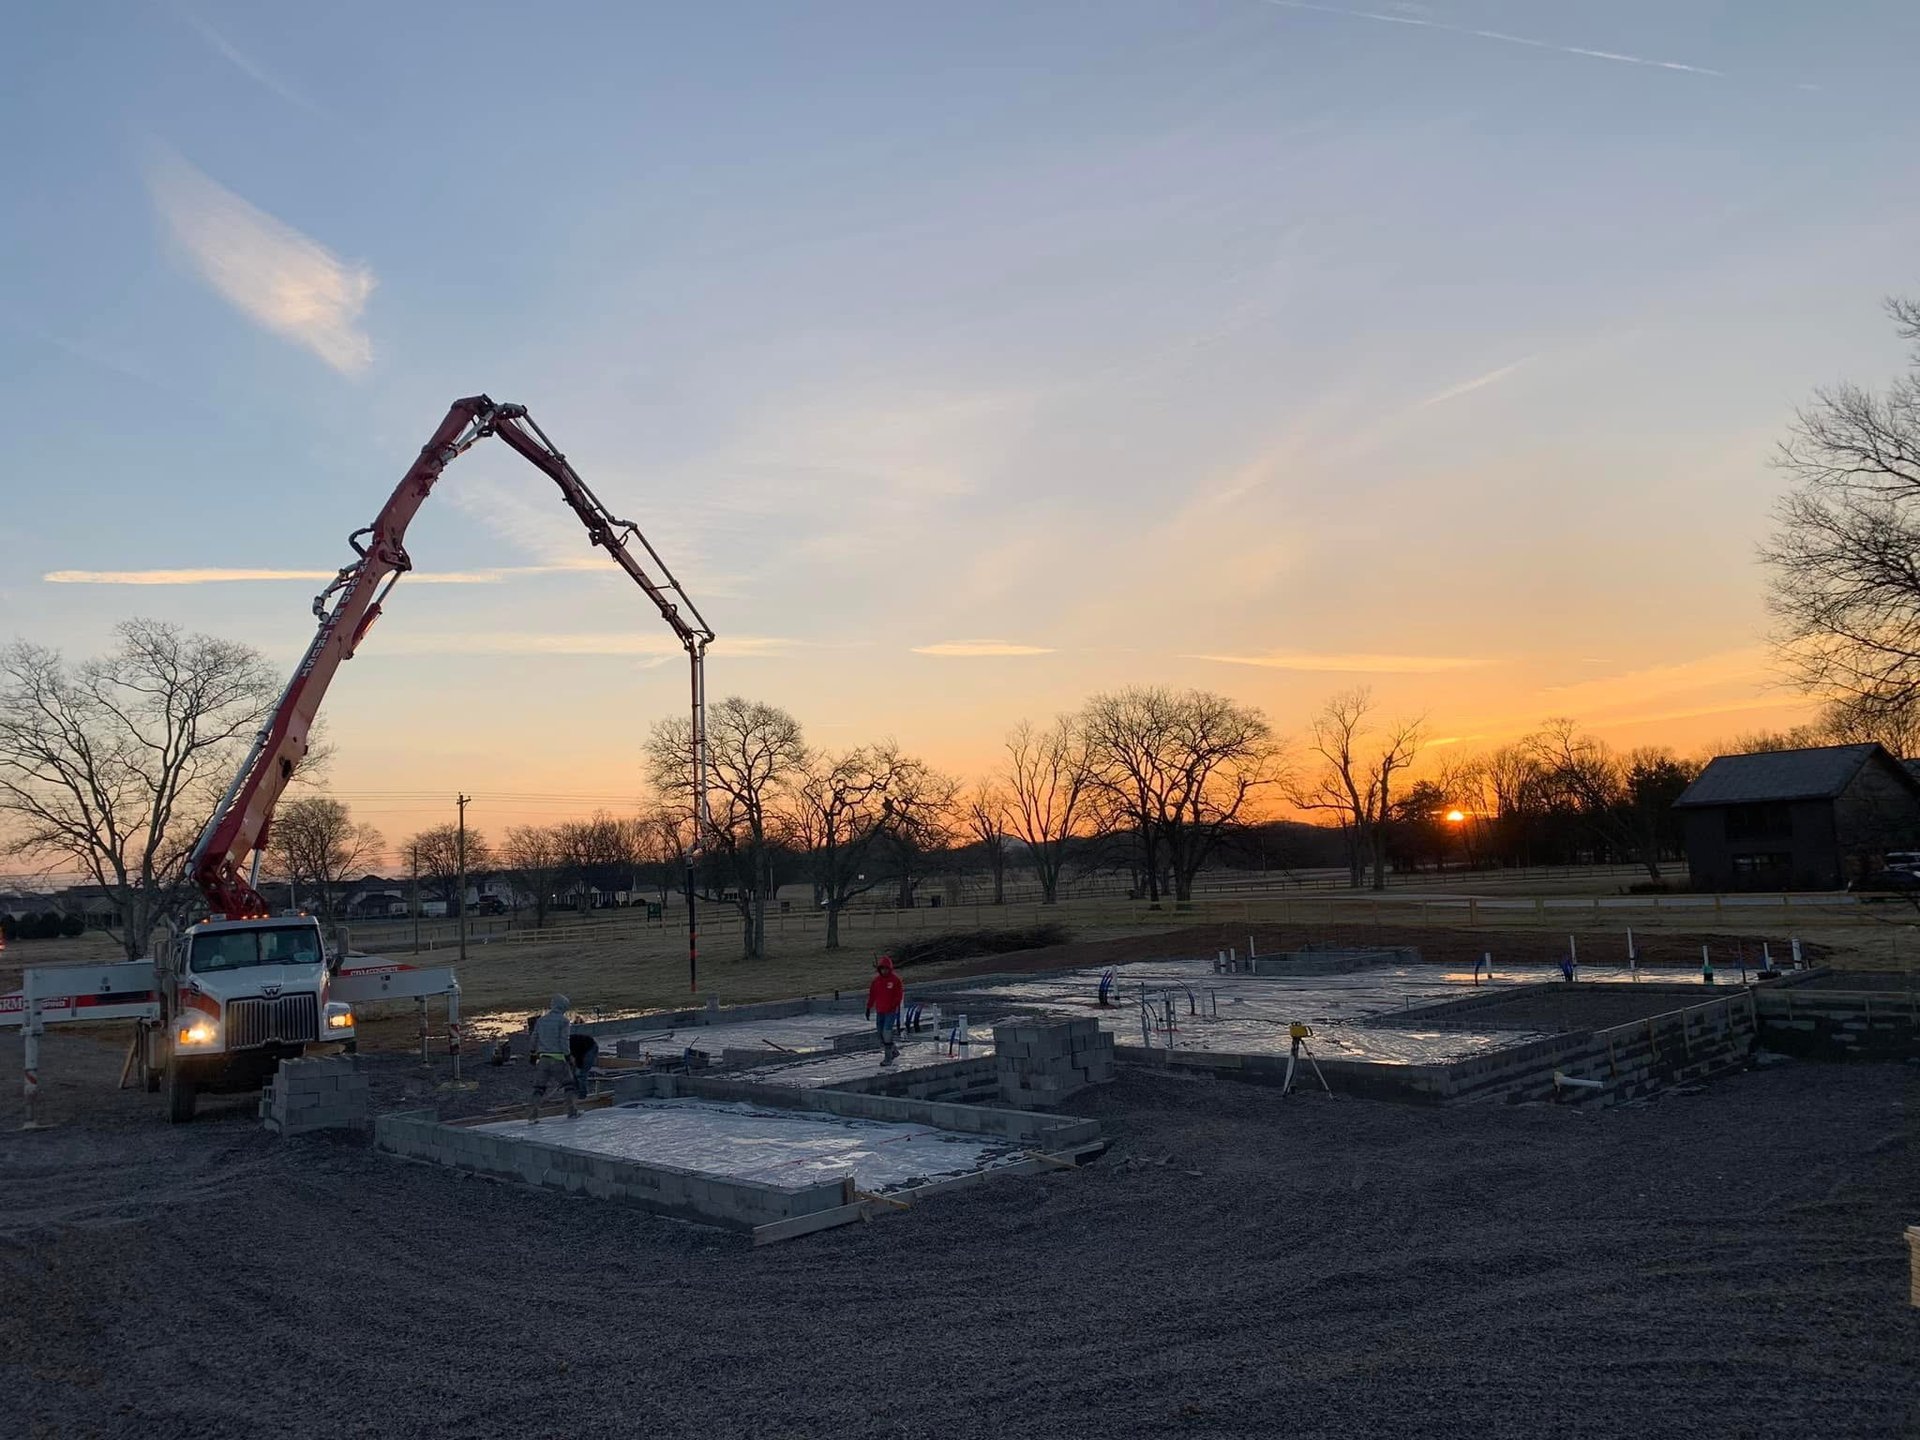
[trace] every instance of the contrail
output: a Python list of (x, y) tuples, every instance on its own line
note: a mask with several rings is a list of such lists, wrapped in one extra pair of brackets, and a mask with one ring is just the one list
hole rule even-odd
[(1429, 29), (1490, 40), (1507, 44), (1639, 66), (1720, 78), (1725, 78), (1725, 72), (1711, 68), (1556, 43), (1528, 37), (1403, 15), (1352, 9), (1315, 3), (1305, 0), (1262, 0), (1269, 6)]

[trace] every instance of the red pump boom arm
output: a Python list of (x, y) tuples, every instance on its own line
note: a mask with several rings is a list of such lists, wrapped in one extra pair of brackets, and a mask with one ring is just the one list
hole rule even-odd
[[(708, 827), (704, 655), (715, 634), (637, 526), (612, 516), (521, 405), (497, 404), (484, 395), (457, 400), (371, 524), (348, 538), (358, 558), (343, 569), (312, 604), (320, 627), (236, 777), (202, 833), (189, 861), (190, 875), (214, 911), (230, 918), (266, 914), (267, 905), (241, 866), (264, 849), (274, 809), (307, 751), (315, 715), (340, 663), (352, 657), (400, 576), (413, 567), (404, 545), (406, 529), (449, 463), (481, 439), (494, 434), (555, 481), (595, 545), (603, 547), (654, 603), (690, 656), (692, 676), (692, 774), (697, 849)], [(658, 581), (640, 562), (629, 544), (636, 541), (658, 571)]]

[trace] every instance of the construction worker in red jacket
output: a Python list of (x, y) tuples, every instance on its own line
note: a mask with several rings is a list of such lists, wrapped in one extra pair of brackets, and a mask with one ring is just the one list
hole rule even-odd
[(876, 975), (869, 988), (866, 1007), (867, 1016), (875, 1021), (878, 1033), (883, 1045), (882, 1065), (893, 1065), (898, 1057), (898, 1047), (895, 1041), (904, 999), (904, 985), (896, 973), (890, 956), (882, 955), (875, 963)]

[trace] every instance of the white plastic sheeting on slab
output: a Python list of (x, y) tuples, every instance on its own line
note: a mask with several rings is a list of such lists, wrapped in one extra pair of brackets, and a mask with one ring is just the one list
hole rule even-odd
[[(1491, 981), (1483, 973), (1476, 987), (1472, 970), (1432, 965), (1388, 965), (1338, 974), (1303, 976), (1260, 976), (1214, 973), (1210, 960), (1137, 962), (1115, 967), (1111, 997), (1116, 1008), (1137, 1006), (1143, 984), (1150, 997), (1166, 990), (1178, 993), (1183, 1010), (1190, 991), (1197, 1006), (1209, 1008), (1211, 990), (1223, 1009), (1230, 1000), (1310, 1022), (1378, 1016), (1448, 1000), (1461, 999), (1483, 990), (1562, 981), (1559, 969), (1540, 965), (1504, 967), (1497, 963)], [(942, 996), (950, 1008), (961, 1009), (960, 994), (987, 1000), (1081, 1013), (1095, 1007), (1102, 970), (1089, 968), (1058, 975), (1033, 977), (974, 986)], [(1582, 966), (1577, 973), (1581, 982), (1631, 982), (1632, 976), (1625, 967)], [(1690, 972), (1680, 970), (1642, 971), (1643, 979), (1686, 980)]]
[[(833, 1051), (835, 1038), (873, 1036), (874, 1024), (857, 1012), (833, 1014), (807, 1014), (759, 1020), (649, 1028), (642, 1021), (616, 1030), (609, 1026), (596, 1034), (603, 1053), (612, 1055), (621, 1040), (639, 1040), (644, 1050), (659, 1056), (677, 1055), (689, 1048), (700, 1050), (717, 1059), (727, 1049), (814, 1054)], [(923, 1014), (929, 1023), (937, 1021), (938, 1007), (927, 1006)]]
[[(1320, 1055), (1388, 1064), (1444, 1064), (1537, 1041), (1546, 1032), (1502, 1030), (1437, 1030), (1421, 1027), (1415, 1015), (1404, 1028), (1392, 1024), (1393, 1015), (1483, 992), (1559, 980), (1559, 972), (1537, 966), (1496, 971), (1492, 979), (1435, 965), (1389, 965), (1339, 974), (1289, 977), (1214, 973), (1210, 961), (1142, 962), (1116, 967), (1109, 1007), (1097, 1006), (1101, 970), (1091, 969), (984, 985), (965, 992), (975, 1002), (1053, 1016), (1093, 1016), (1123, 1045), (1142, 1045), (1141, 993), (1149, 1001), (1151, 1046), (1228, 1053), (1286, 1053), (1291, 1043), (1286, 1027), (1297, 1020), (1317, 1027), (1313, 1044)], [(1581, 967), (1581, 980), (1629, 980), (1628, 970)], [(947, 995), (949, 1007), (962, 1008), (961, 996)]]
[(878, 1050), (838, 1054), (769, 1065), (729, 1073), (726, 1079), (810, 1088), (826, 1088), (881, 1074), (892, 1074), (968, 1059), (990, 1058), (994, 1053), (993, 1042), (977, 1040), (966, 1046), (950, 1047), (944, 1038), (931, 1042), (923, 1034), (902, 1045), (894, 1066), (880, 1066)]
[(884, 1194), (1024, 1160), (1026, 1151), (1016, 1143), (918, 1125), (862, 1120), (814, 1112), (785, 1111), (745, 1103), (681, 1098), (635, 1102), (605, 1109), (584, 1111), (574, 1121), (555, 1117), (534, 1127), (521, 1120), (500, 1121), (475, 1128), (584, 1152), (775, 1185), (800, 1186), (851, 1174), (858, 1190)]
[[(1319, 1021), (1309, 1045), (1322, 1058), (1338, 1058), (1399, 1065), (1442, 1065), (1547, 1038), (1543, 1032), (1492, 1031), (1482, 1032), (1397, 1029)], [(1154, 1048), (1244, 1054), (1286, 1054), (1292, 1044), (1287, 1022), (1275, 1019), (1223, 1018), (1179, 1016), (1171, 1036), (1163, 1027), (1152, 1032)], [(1104, 1027), (1114, 1032), (1117, 1043), (1139, 1046), (1142, 1042), (1136, 1011), (1131, 1027), (1118, 1017), (1102, 1021)]]

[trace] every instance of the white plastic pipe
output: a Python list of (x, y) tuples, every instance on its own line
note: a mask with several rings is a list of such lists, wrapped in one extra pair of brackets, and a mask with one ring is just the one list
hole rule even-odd
[(1572, 1086), (1578, 1088), (1599, 1090), (1605, 1088), (1603, 1081), (1568, 1076), (1557, 1069), (1554, 1073), (1554, 1082), (1556, 1086)]

